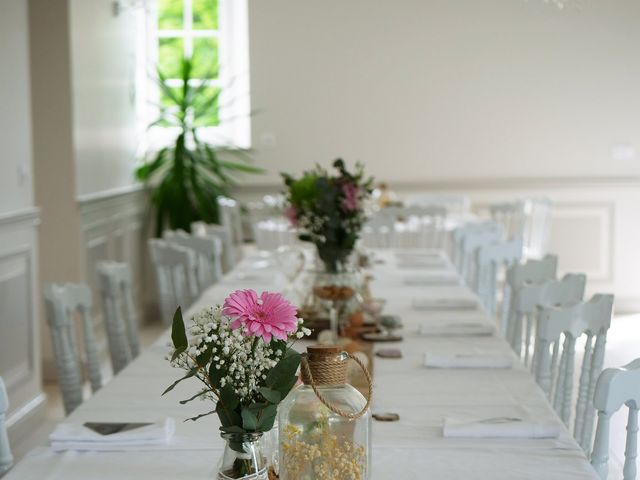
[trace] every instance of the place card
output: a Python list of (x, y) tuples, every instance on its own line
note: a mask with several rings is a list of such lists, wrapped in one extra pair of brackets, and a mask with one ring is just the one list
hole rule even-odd
[(399, 421), (400, 417), (397, 413), (375, 413), (371, 415), (375, 420), (383, 422), (392, 422)]
[(402, 358), (402, 354), (401, 350), (397, 349), (393, 349), (389, 348), (390, 349), (381, 349), (376, 351), (375, 355), (381, 358), (386, 358), (395, 359)]

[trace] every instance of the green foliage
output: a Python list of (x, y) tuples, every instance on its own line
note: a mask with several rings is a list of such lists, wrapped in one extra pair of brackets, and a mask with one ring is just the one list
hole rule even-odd
[(181, 29), (183, 26), (183, 0), (158, 0), (157, 8), (158, 12), (158, 29)]
[[(271, 344), (272, 350), (281, 352), (280, 359), (266, 374), (258, 389), (258, 394), (250, 399), (241, 399), (231, 383), (222, 382), (226, 371), (214, 361), (212, 352), (213, 344), (208, 345), (206, 350), (200, 351), (194, 359), (190, 350), (181, 310), (179, 307), (174, 314), (171, 336), (175, 350), (172, 360), (186, 370), (186, 374), (174, 382), (164, 391), (163, 395), (171, 391), (182, 381), (194, 377), (204, 383), (205, 387), (187, 399), (181, 400), (179, 404), (185, 404), (199, 398), (212, 399), (216, 400), (215, 410), (187, 419), (193, 421), (214, 413), (219, 417), (222, 431), (226, 433), (265, 432), (272, 429), (276, 417), (278, 404), (285, 398), (297, 382), (297, 373), (302, 356), (284, 341), (274, 339)], [(261, 341), (257, 337), (254, 341)]]
[[(179, 65), (180, 88), (167, 86), (167, 74), (159, 67), (157, 74), (157, 82), (164, 100), (160, 106), (160, 117), (149, 126), (174, 127), (175, 139), (172, 146), (154, 152), (136, 171), (137, 179), (144, 182), (151, 191), (151, 203), (155, 210), (156, 233), (159, 237), (165, 228), (189, 230), (192, 222), (203, 221), (210, 223), (218, 223), (217, 196), (228, 196), (232, 187), (237, 184), (237, 175), (243, 173), (263, 173), (263, 169), (253, 166), (247, 153), (239, 148), (219, 148), (199, 139), (197, 127), (211, 123), (212, 115), (217, 118), (216, 107), (220, 90), (194, 79), (193, 72), (197, 64), (194, 59), (182, 58)], [(206, 75), (202, 78), (212, 78), (217, 75)]]
[(178, 307), (175, 312), (173, 317), (171, 338), (175, 349), (172, 359), (174, 360), (187, 349), (188, 345), (184, 323), (182, 314), (181, 307)]
[(195, 29), (218, 30), (218, 0), (192, 0), (193, 20), (193, 28)]
[(357, 164), (353, 173), (346, 169), (343, 159), (337, 159), (332, 163), (338, 174), (331, 175), (319, 165), (313, 170), (305, 172), (298, 180), (287, 174), (281, 174), (288, 189), (287, 198), (298, 223), (303, 232), (299, 239), (315, 243), (320, 257), (329, 272), (336, 272), (353, 249), (358, 238), (360, 230), (366, 219), (362, 203), (370, 196), (373, 179), (365, 177), (362, 165)]

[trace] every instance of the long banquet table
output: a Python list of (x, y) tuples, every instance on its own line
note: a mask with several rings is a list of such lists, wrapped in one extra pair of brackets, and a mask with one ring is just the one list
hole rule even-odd
[[(402, 317), (404, 342), (395, 344), (376, 344), (375, 348), (398, 347), (403, 353), (402, 359), (375, 359), (373, 412), (398, 412), (399, 422), (373, 422), (373, 479), (428, 479), (441, 480), (484, 479), (488, 480), (541, 479), (549, 480), (566, 479), (597, 480), (597, 476), (580, 448), (563, 426), (529, 372), (516, 362), (512, 369), (428, 369), (423, 366), (423, 353), (511, 353), (507, 342), (499, 336), (422, 336), (417, 333), (420, 324), (454, 321), (490, 321), (482, 311), (425, 311), (412, 308), (412, 300), (419, 298), (473, 298), (473, 293), (465, 286), (410, 286), (405, 283), (406, 276), (422, 274), (422, 269), (400, 268), (393, 253), (380, 251), (375, 254), (382, 260), (373, 267), (373, 294), (387, 299), (386, 311)], [(161, 397), (160, 392), (181, 374), (163, 359), (167, 352), (166, 333), (159, 341), (147, 349), (112, 381), (74, 411), (65, 421), (75, 423), (94, 421), (153, 421), (169, 416), (177, 420), (176, 433), (170, 445), (115, 452), (76, 452), (53, 453), (49, 448), (37, 449), (22, 460), (7, 476), (5, 480), (86, 480), (135, 479), (139, 480), (212, 479), (223, 446), (215, 416), (206, 417), (197, 422), (183, 422), (179, 420), (207, 411), (209, 406), (199, 401), (180, 406), (177, 401), (189, 397), (198, 390), (195, 382), (183, 382), (171, 393)], [(442, 433), (443, 417), (510, 417), (523, 415), (562, 426), (560, 437), (552, 439), (501, 439), (445, 438)], [(229, 292), (239, 288), (282, 289), (282, 282), (272, 261), (251, 253), (224, 280), (206, 291), (190, 311), (206, 305), (220, 303)]]

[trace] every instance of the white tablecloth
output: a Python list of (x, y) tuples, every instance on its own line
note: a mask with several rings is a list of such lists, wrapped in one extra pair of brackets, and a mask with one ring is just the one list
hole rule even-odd
[[(403, 279), (419, 272), (397, 268), (391, 252), (380, 253), (384, 263), (374, 265), (374, 294), (388, 299), (385, 312), (400, 315), (404, 324), (404, 342), (395, 344), (379, 344), (376, 348), (399, 347), (404, 355), (401, 359), (376, 358), (373, 412), (398, 412), (399, 422), (373, 422), (373, 479), (495, 480), (538, 479), (550, 480), (563, 479), (598, 480), (582, 451), (565, 429), (555, 439), (497, 439), (443, 438), (442, 429), (444, 417), (497, 417), (526, 416), (540, 422), (561, 423), (528, 371), (514, 360), (513, 369), (429, 369), (424, 366), (424, 353), (490, 353), (511, 354), (507, 342), (498, 336), (443, 337), (417, 335), (419, 324), (448, 321), (489, 321), (482, 311), (441, 312), (412, 309), (412, 300), (418, 298), (470, 298), (474, 296), (465, 286), (407, 286)], [(223, 447), (216, 416), (206, 417), (194, 423), (180, 420), (208, 410), (209, 405), (196, 401), (183, 406), (177, 402), (197, 392), (197, 382), (183, 382), (171, 393), (161, 397), (162, 390), (180, 375), (180, 371), (170, 368), (163, 358), (167, 351), (165, 337), (148, 349), (121, 373), (69, 416), (67, 422), (106, 421), (153, 421), (169, 416), (176, 418), (176, 435), (171, 445), (124, 452), (77, 452), (53, 453), (48, 449), (35, 450), (13, 468), (6, 480), (87, 480), (134, 479), (138, 480), (211, 479)], [(235, 272), (206, 292), (193, 308), (221, 302), (231, 290), (243, 287), (273, 289), (282, 288), (281, 280), (267, 262), (257, 263), (250, 253)], [(264, 281), (243, 282), (241, 272), (253, 272), (256, 266), (262, 267)]]

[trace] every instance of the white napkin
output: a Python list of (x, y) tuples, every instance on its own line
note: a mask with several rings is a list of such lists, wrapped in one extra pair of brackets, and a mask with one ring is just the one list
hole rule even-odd
[(458, 368), (462, 369), (485, 368), (512, 368), (512, 357), (509, 355), (487, 354), (443, 354), (425, 353), (424, 358), (424, 365), (429, 368)]
[(455, 273), (446, 273), (439, 273), (409, 276), (403, 278), (403, 284), (408, 286), (431, 285), (460, 285), (460, 278)]
[(50, 435), (51, 446), (53, 451), (75, 450), (94, 451), (112, 451), (127, 450), (152, 445), (167, 445), (175, 433), (175, 421), (171, 418), (166, 418), (150, 425), (127, 431), (106, 435), (102, 435), (80, 424), (60, 423)]
[(478, 308), (478, 301), (473, 298), (421, 298), (421, 299), (412, 299), (412, 308), (420, 310), (474, 310)]
[(560, 426), (556, 424), (535, 422), (525, 417), (499, 417), (469, 420), (465, 420), (446, 416), (444, 420), (443, 437), (488, 438), (555, 438), (559, 436), (560, 432)]
[(416, 257), (412, 258), (406, 257), (397, 259), (397, 264), (398, 268), (405, 269), (424, 269), (441, 268), (448, 266), (446, 259), (435, 257)]
[(446, 323), (434, 323), (423, 324), (419, 326), (418, 331), (419, 335), (432, 336), (490, 336), (495, 334), (496, 330), (495, 325), (485, 322), (456, 322)]

